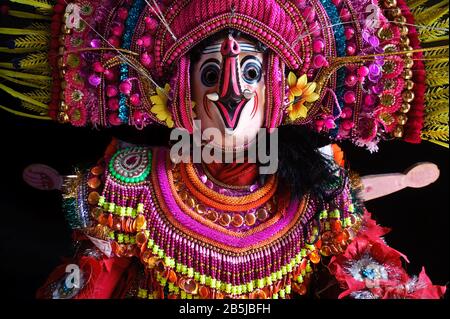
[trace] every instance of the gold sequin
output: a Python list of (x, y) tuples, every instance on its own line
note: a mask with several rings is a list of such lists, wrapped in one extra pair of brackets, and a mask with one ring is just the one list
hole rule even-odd
[(240, 227), (242, 226), (244, 222), (244, 218), (239, 214), (234, 214), (232, 220), (232, 222), (231, 222), (234, 227)]
[(231, 216), (229, 214), (225, 213), (223, 214), (222, 214), (219, 220), (220, 225), (224, 226), (225, 227), (229, 226), (229, 225), (231, 221)]
[(266, 209), (265, 208), (261, 208), (257, 210), (256, 215), (257, 216), (258, 220), (263, 221), (268, 218), (268, 213)]
[(255, 224), (256, 220), (256, 217), (254, 213), (247, 213), (245, 216), (245, 222), (247, 226), (251, 226)]

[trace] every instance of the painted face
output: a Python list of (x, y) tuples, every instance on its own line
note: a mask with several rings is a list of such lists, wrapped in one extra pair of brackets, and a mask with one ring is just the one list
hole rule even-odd
[(197, 117), (201, 122), (202, 131), (208, 128), (216, 128), (220, 131), (222, 138), (222, 147), (229, 149), (241, 148), (255, 139), (259, 129), (263, 126), (264, 120), (265, 90), (263, 63), (264, 54), (257, 51), (255, 44), (250, 41), (242, 39), (238, 41), (230, 36), (224, 39), (220, 39), (204, 49), (199, 61), (194, 64), (191, 79), (192, 97), (196, 104), (195, 110)]

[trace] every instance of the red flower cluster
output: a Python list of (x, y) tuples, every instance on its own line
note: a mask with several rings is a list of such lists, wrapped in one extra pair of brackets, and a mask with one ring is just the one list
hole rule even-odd
[(344, 290), (338, 297), (343, 298), (347, 296), (354, 298), (387, 299), (437, 299), (443, 297), (446, 287), (433, 285), (423, 269), (418, 277), (410, 277), (402, 266), (402, 258), (409, 262), (406, 256), (386, 244), (382, 236), (389, 232), (389, 229), (377, 225), (375, 221), (371, 219), (371, 214), (366, 212), (363, 218), (363, 224), (358, 234), (343, 254), (333, 257), (330, 262), (329, 267), (331, 274), (335, 276)]

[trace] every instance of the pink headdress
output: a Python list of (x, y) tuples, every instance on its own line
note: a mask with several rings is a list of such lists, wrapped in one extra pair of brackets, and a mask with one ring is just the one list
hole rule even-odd
[[(416, 4), (411, 5), (417, 22), (404, 0), (387, 0), (380, 2), (373, 0), (189, 0), (171, 1), (141, 0), (75, 1), (68, 6), (61, 0), (53, 8), (51, 41), (49, 59), (53, 72), (53, 84), (48, 113), (50, 117), (79, 126), (86, 125), (106, 126), (128, 124), (140, 128), (153, 123), (182, 127), (192, 131), (193, 107), (190, 96), (190, 53), (199, 43), (222, 30), (235, 29), (264, 44), (268, 49), (266, 64), (266, 108), (265, 127), (272, 128), (285, 124), (308, 125), (338, 140), (349, 139), (356, 144), (373, 150), (380, 139), (396, 137), (415, 143), (424, 138), (443, 145), (448, 142), (448, 124), (442, 120), (448, 109), (442, 106), (438, 92), (448, 84), (438, 73), (447, 68), (447, 62), (438, 63), (448, 52), (448, 47), (439, 47), (435, 43), (428, 48), (421, 48), (420, 39), (428, 36), (427, 42), (433, 44), (433, 37), (442, 38), (442, 34), (423, 32), (424, 28), (415, 29), (414, 23), (435, 25), (441, 21), (443, 7), (435, 6), (429, 9), (436, 13), (433, 18)], [(79, 12), (79, 25), (72, 27), (64, 22), (71, 19), (76, 21)], [(434, 98), (426, 100), (427, 89)]]

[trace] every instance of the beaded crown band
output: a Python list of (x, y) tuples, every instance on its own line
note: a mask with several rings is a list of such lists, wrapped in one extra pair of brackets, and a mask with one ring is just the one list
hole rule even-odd
[[(20, 100), (27, 113), (1, 106), (14, 114), (43, 119), (52, 119), (78, 126), (112, 126), (126, 124), (140, 128), (154, 123), (185, 128), (192, 132), (193, 106), (190, 96), (190, 52), (197, 44), (220, 31), (234, 28), (267, 46), (266, 73), (266, 110), (265, 127), (272, 128), (284, 124), (308, 125), (336, 140), (348, 139), (357, 145), (375, 150), (380, 139), (400, 138), (416, 144), (423, 139), (448, 147), (448, 107), (444, 101), (448, 96), (448, 45), (438, 46), (448, 38), (448, 0), (430, 6), (423, 0), (383, 0), (271, 0), (221, 1), (199, 0), (162, 1), (152, 0), (71, 1), (59, 0), (54, 5), (47, 1), (15, 0), (10, 2), (28, 5), (31, 9), (26, 11), (9, 9), (9, 15), (35, 23), (24, 29), (1, 28), (0, 33), (8, 35), (8, 52), (22, 55), (0, 65), (0, 77), (13, 86), (0, 83), (0, 89)], [(21, 85), (26, 90), (16, 90), (15, 85)]]

